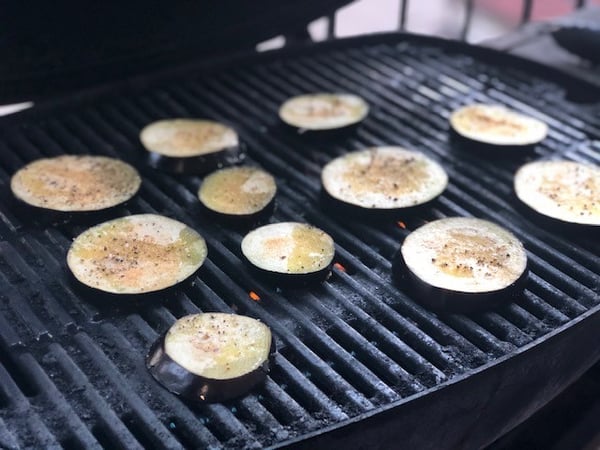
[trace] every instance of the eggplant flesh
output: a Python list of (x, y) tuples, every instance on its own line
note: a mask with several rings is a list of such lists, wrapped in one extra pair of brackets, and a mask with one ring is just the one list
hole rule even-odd
[(75, 278), (90, 288), (116, 295), (130, 295), (147, 294), (164, 290), (189, 279), (196, 273), (206, 259), (207, 249), (205, 241), (197, 232), (180, 222), (163, 216), (152, 214), (140, 214), (120, 218), (99, 224), (81, 233), (73, 242), (67, 254), (67, 264)]
[[(164, 335), (154, 343), (146, 359), (146, 366), (153, 378), (172, 393), (191, 401), (211, 403), (227, 401), (244, 395), (265, 380), (270, 370), (270, 359), (266, 360), (257, 368), (248, 373), (233, 379), (219, 380), (199, 376), (189, 371), (176, 362), (164, 351)], [(272, 340), (270, 358), (274, 355), (275, 344)]]
[(517, 299), (524, 289), (528, 274), (528, 265), (526, 253), (522, 245), (514, 235), (495, 224), (480, 219), (468, 218), (447, 218), (428, 223), (408, 235), (393, 260), (393, 274), (400, 287), (405, 287), (419, 301), (432, 309), (451, 312), (471, 312), (485, 310)]
[[(238, 364), (235, 375), (228, 377), (210, 377), (205, 374), (212, 370), (219, 374), (227, 372), (226, 361), (236, 364), (235, 360), (222, 355), (220, 351), (231, 351), (226, 347), (202, 353), (202, 357), (195, 361), (192, 353), (183, 355), (195, 368), (185, 367), (174, 359), (173, 355), (169, 355), (166, 342), (170, 330), (153, 343), (146, 359), (146, 366), (152, 376), (169, 391), (186, 399), (195, 402), (205, 402), (210, 403), (227, 401), (246, 394), (256, 386), (265, 380), (269, 372), (276, 347), (272, 335), (268, 332), (268, 348), (259, 349), (263, 355), (261, 360), (250, 359)], [(209, 342), (214, 338), (222, 341), (228, 339), (217, 336), (206, 337), (205, 331), (198, 329), (198, 336), (192, 336), (191, 339), (198, 339), (196, 343), (190, 343), (191, 347), (195, 346), (210, 345), (203, 342)], [(240, 352), (239, 358), (243, 359), (244, 345), (244, 336), (233, 335), (228, 337), (237, 340), (236, 345)], [(249, 321), (253, 319), (231, 314), (213, 313), (206, 313), (201, 315), (209, 315), (219, 320), (224, 317), (240, 317), (244, 320)], [(264, 345), (264, 343), (251, 341), (248, 348), (255, 349), (257, 345)], [(194, 316), (187, 316), (177, 322), (183, 321)], [(243, 365), (247, 363), (251, 363), (247, 368)], [(257, 321), (261, 327), (268, 328)], [(190, 337), (183, 335), (182, 340)], [(217, 333), (227, 333), (222, 330)]]
[(322, 191), (322, 199), (325, 205), (339, 210), (341, 214), (378, 217), (384, 219), (418, 211), (424, 206), (434, 201), (447, 188), (448, 176), (441, 166), (421, 153), (397, 147), (375, 147), (369, 149), (348, 153), (329, 162), (321, 171)]
[(120, 160), (101, 156), (81, 155), (63, 155), (55, 157), (39, 159), (28, 164), (16, 172), (11, 179), (11, 190), (17, 202), (24, 210), (28, 209), (49, 214), (53, 212), (58, 216), (66, 217), (70, 215), (101, 214), (122, 205), (136, 195), (141, 185), (141, 179), (136, 169), (130, 165)]
[(350, 94), (317, 93), (297, 96), (287, 100), (281, 107), (279, 111), (280, 120), (285, 129), (306, 137), (325, 138), (340, 137), (355, 130), (368, 114), (369, 108), (366, 102), (358, 96)]
[(245, 150), (236, 132), (233, 128), (221, 123), (209, 120), (199, 119), (179, 119), (160, 120), (147, 125), (140, 133), (140, 141), (148, 153), (146, 158), (149, 165), (155, 168), (176, 173), (203, 174), (222, 167), (239, 163), (245, 158)]
[(277, 188), (274, 178), (266, 172), (258, 168), (242, 166), (219, 170), (209, 175), (203, 180), (198, 192), (198, 196), (205, 212), (212, 217), (224, 223), (231, 225), (254, 225), (266, 220), (273, 213)]
[(521, 297), (528, 278), (528, 271), (527, 267), (514, 282), (504, 288), (494, 291), (474, 293), (457, 291), (433, 286), (420, 278), (409, 269), (401, 251), (398, 251), (394, 257), (393, 264), (393, 276), (399, 288), (404, 288), (421, 303), (432, 310), (445, 313), (474, 313), (492, 309), (507, 303), (518, 301)]
[(335, 253), (335, 248), (333, 240), (328, 234), (319, 229), (306, 224), (293, 222), (283, 222), (264, 226), (252, 231), (245, 236), (242, 242), (242, 255), (254, 272), (263, 279), (272, 283), (291, 287), (302, 286), (312, 282), (323, 281), (328, 277)]
[(473, 104), (462, 107), (453, 112), (450, 118), (451, 139), (459, 147), (476, 152), (483, 153), (487, 156), (504, 157), (527, 153), (546, 137), (548, 128), (546, 124), (534, 118), (521, 114), (499, 105)]
[(543, 160), (532, 162), (521, 166), (516, 173), (514, 179), (514, 192), (522, 211), (543, 224), (552, 227), (584, 231), (600, 230), (600, 167), (566, 160)]

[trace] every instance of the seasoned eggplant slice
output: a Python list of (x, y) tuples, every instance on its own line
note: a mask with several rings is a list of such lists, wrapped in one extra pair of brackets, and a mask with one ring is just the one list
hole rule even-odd
[(129, 200), (137, 193), (141, 184), (141, 179), (136, 169), (121, 160), (101, 156), (79, 155), (64, 155), (56, 157), (40, 159), (32, 162), (17, 171), (11, 179), (11, 189), (15, 197), (29, 206), (65, 213), (85, 213), (105, 210), (120, 205)]
[(169, 391), (193, 401), (206, 402), (220, 402), (235, 398), (245, 394), (265, 379), (269, 371), (270, 358), (276, 352), (270, 329), (259, 321), (242, 315), (219, 313), (205, 313), (185, 316), (177, 321), (152, 347), (146, 359), (146, 365), (152, 376)]
[(500, 105), (478, 104), (471, 104), (458, 109), (450, 115), (450, 125), (456, 139), (468, 148), (479, 151), (487, 147), (504, 152), (494, 152), (498, 156), (506, 155), (508, 151), (526, 151), (531, 149), (545, 138), (548, 132), (548, 127), (544, 122), (516, 112)]
[(202, 265), (207, 255), (207, 248), (204, 239), (198, 233), (182, 223), (166, 217), (152, 214), (139, 214), (112, 220), (93, 227), (80, 234), (73, 242), (67, 255), (68, 266), (78, 281), (93, 289), (114, 294), (146, 294), (171, 287), (192, 276)]
[(369, 109), (368, 105), (362, 98), (352, 94), (322, 93), (315, 93), (297, 96), (289, 99), (280, 106), (279, 115), (284, 124), (301, 133), (308, 132), (322, 132), (341, 130), (346, 130), (358, 124), (368, 115)]
[(243, 255), (255, 270), (267, 280), (292, 286), (305, 284), (312, 281), (322, 281), (329, 275), (333, 258), (335, 253), (334, 241), (328, 234), (321, 230), (308, 224), (292, 222), (286, 222), (267, 225), (256, 229), (247, 234), (242, 241), (241, 247)]
[(394, 273), (402, 287), (406, 286), (425, 305), (438, 310), (467, 312), (486, 309), (503, 303), (512, 301), (519, 296), (524, 287), (527, 276), (527, 256), (522, 243), (511, 233), (498, 225), (484, 220), (473, 218), (456, 217), (437, 220), (422, 226), (407, 236), (394, 260)]
[(349, 213), (405, 212), (416, 207), (425, 205), (439, 196), (445, 189), (448, 183), (448, 175), (438, 163), (419, 152), (407, 150), (399, 147), (375, 147), (369, 149), (348, 153), (331, 161), (323, 168), (321, 176), (323, 187), (329, 204), (347, 209)]
[(153, 167), (177, 173), (191, 173), (200, 174), (209, 172), (222, 167), (239, 163), (245, 158), (243, 147), (235, 130), (221, 123), (207, 120), (193, 119), (170, 119), (155, 122), (145, 127), (140, 134), (140, 139), (143, 145), (148, 151), (148, 163)]
[(600, 167), (566, 160), (547, 160), (527, 163), (516, 172), (514, 179), (514, 187), (516, 195), (520, 201), (524, 203), (535, 218), (550, 218), (558, 224), (574, 225), (580, 230), (585, 227), (591, 229), (600, 230)]
[(221, 169), (205, 177), (200, 187), (198, 194), (199, 199), (205, 208), (221, 219), (242, 222), (252, 222), (269, 216), (272, 212), (277, 188), (274, 177), (263, 170), (255, 167), (244, 166)]

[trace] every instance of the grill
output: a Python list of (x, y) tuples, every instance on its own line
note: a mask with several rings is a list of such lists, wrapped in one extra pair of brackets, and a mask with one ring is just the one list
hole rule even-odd
[[(512, 175), (523, 160), (492, 161), (453, 150), (447, 136), (447, 117), (452, 110), (468, 101), (500, 102), (549, 123), (550, 135), (536, 150), (536, 157), (559, 155), (576, 160), (600, 164), (600, 103), (582, 104), (569, 101), (578, 83), (511, 57), (455, 43), (395, 34), (349, 40), (179, 70), (50, 104), (6, 121), (0, 129), (0, 446), (7, 448), (59, 446), (66, 448), (197, 448), (340, 445), (362, 436), (373, 444), (405, 434), (405, 442), (415, 445), (482, 446), (524, 418), (600, 357), (597, 332), (600, 314), (600, 242), (589, 236), (556, 235), (529, 222), (516, 211), (511, 196)], [(201, 232), (208, 241), (209, 259), (192, 285), (182, 286), (158, 303), (123, 300), (122, 304), (104, 305), (79, 297), (69, 278), (64, 257), (72, 238), (91, 224), (71, 222), (51, 223), (43, 217), (23, 217), (12, 206), (8, 187), (11, 174), (32, 159), (66, 153), (92, 153), (119, 157), (136, 164), (144, 179), (140, 195), (114, 216), (153, 211), (179, 219)], [(240, 244), (243, 233), (216, 225), (201, 215), (196, 195), (200, 177), (171, 176), (143, 166), (138, 131), (149, 121), (177, 116), (208, 117), (234, 124), (249, 147), (250, 159), (275, 174), (280, 189), (273, 221), (307, 221), (327, 231), (336, 240), (338, 265), (326, 283), (301, 290), (281, 290), (253, 278), (241, 261)], [(519, 302), (477, 315), (437, 315), (418, 305), (391, 281), (391, 258), (405, 235), (426, 221), (459, 214), (496, 221), (515, 233), (527, 247), (532, 275)], [(275, 332), (278, 353), (267, 382), (249, 396), (223, 404), (187, 405), (155, 383), (144, 368), (144, 357), (151, 343), (179, 317), (190, 312), (235, 311), (261, 319)], [(435, 206), (418, 217), (403, 219), (407, 229), (394, 222), (368, 223), (330, 215), (319, 206), (320, 166), (346, 151), (382, 144), (399, 144), (438, 157), (450, 175), (450, 185)], [(299, 93), (322, 90), (354, 92), (371, 103), (371, 114), (355, 135), (332, 142), (307, 141), (285, 132), (278, 125), (277, 108), (284, 99)], [(518, 391), (523, 398), (505, 398), (498, 407), (491, 395)], [(498, 408), (510, 410), (510, 418), (499, 419)], [(262, 297), (258, 302), (249, 298), (250, 290)]]

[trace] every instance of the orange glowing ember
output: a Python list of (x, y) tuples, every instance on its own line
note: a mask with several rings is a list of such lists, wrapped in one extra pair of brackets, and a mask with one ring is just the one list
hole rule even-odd
[(252, 291), (249, 292), (249, 297), (254, 301), (260, 301), (261, 298), (260, 297), (256, 292)]
[(335, 263), (334, 263), (333, 267), (343, 272), (346, 272), (346, 269), (341, 263), (337, 262)]
[(405, 229), (406, 229), (406, 224), (402, 221), (398, 221), (397, 224), (400, 228)]

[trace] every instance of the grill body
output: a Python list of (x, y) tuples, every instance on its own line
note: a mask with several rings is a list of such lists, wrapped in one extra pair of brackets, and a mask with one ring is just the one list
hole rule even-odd
[[(408, 448), (477, 447), (490, 442), (540, 407), (600, 357), (597, 333), (600, 307), (599, 242), (590, 235), (560, 235), (535, 224), (515, 210), (511, 175), (527, 158), (493, 159), (455, 149), (448, 139), (447, 117), (452, 110), (469, 101), (500, 102), (548, 122), (551, 134), (530, 157), (558, 156), (599, 164), (600, 112), (597, 90), (525, 61), (457, 43), (399, 35), (383, 35), (212, 63), (192, 65), (155, 77), (145, 77), (48, 104), (3, 122), (0, 131), (0, 443), (7, 448), (32, 447), (220, 448), (294, 445), (309, 448), (336, 444), (370, 448), (404, 445)], [(209, 259), (192, 284), (180, 286), (153, 303), (128, 299), (107, 303), (79, 291), (69, 277), (64, 257), (72, 238), (94, 222), (62, 221), (21, 213), (15, 209), (9, 191), (10, 174), (32, 159), (65, 153), (92, 153), (120, 157), (138, 166), (144, 179), (140, 195), (114, 215), (156, 211), (191, 225), (207, 238)], [(201, 178), (168, 175), (145, 166), (137, 134), (146, 123), (167, 117), (205, 117), (232, 123), (248, 145), (249, 159), (276, 175), (279, 191), (273, 221), (303, 220), (327, 231), (336, 240), (338, 266), (328, 281), (305, 289), (283, 289), (254, 278), (241, 259), (239, 245), (245, 231), (223, 227), (203, 215), (195, 195)], [(529, 252), (531, 275), (520, 301), (485, 313), (437, 315), (417, 304), (391, 278), (391, 260), (407, 233), (428, 220), (455, 215), (473, 215), (500, 223), (518, 235)], [(144, 368), (144, 357), (152, 342), (179, 316), (199, 311), (235, 311), (261, 319), (275, 332), (278, 350), (270, 377), (264, 385), (243, 399), (215, 405), (187, 405), (158, 386)], [(450, 186), (433, 207), (412, 217), (374, 223), (330, 214), (320, 203), (319, 170), (327, 161), (350, 150), (387, 143), (418, 149), (439, 160), (450, 174)], [(278, 104), (292, 95), (313, 91), (349, 91), (362, 96), (371, 104), (371, 114), (355, 133), (333, 141), (305, 140), (282, 129), (277, 117)], [(587, 103), (572, 102), (584, 92)], [(249, 297), (250, 290), (261, 296), (258, 302)]]

